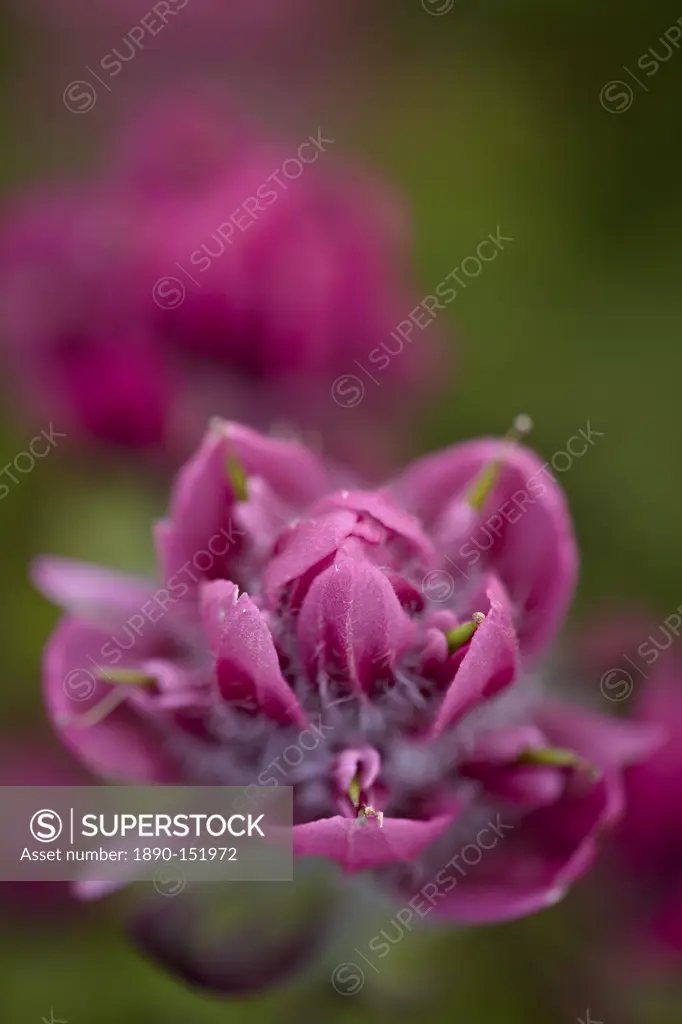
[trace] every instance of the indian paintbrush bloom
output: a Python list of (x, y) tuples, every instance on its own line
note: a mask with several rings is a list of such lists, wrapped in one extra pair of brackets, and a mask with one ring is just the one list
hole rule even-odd
[[(360, 427), (381, 446), (378, 419), (400, 409), (394, 389), (427, 377), (431, 337), (412, 345), (391, 334), (415, 305), (408, 282), (408, 247), (403, 213), (382, 185), (334, 164), (334, 140), (322, 127), (286, 146), (260, 135), (211, 91), (156, 100), (130, 120), (102, 170), (84, 183), (39, 189), (18, 198), (4, 224), (0, 259), (6, 348), (19, 394), (37, 417), (54, 419), (70, 436), (141, 449), (160, 449), (185, 458), (199, 440), (207, 417), (216, 412), (267, 430), (277, 423), (294, 423), (344, 447)], [(370, 386), (361, 409), (348, 410), (356, 395), (331, 393), (334, 380), (353, 373), (356, 359), (366, 363), (375, 351), (382, 386)], [(367, 441), (350, 449), (368, 451)]]
[(644, 727), (660, 732), (662, 743), (646, 761), (629, 767), (625, 773), (626, 810), (610, 845), (602, 886), (617, 905), (608, 920), (619, 919), (620, 936), (632, 941), (637, 965), (656, 970), (679, 960), (682, 950), (682, 667), (675, 646), (682, 622), (679, 608), (660, 623), (650, 608), (629, 605), (604, 608), (579, 635), (579, 668), (593, 677), (600, 676), (600, 689), (604, 697), (621, 705), (628, 701), (634, 705), (636, 718)]
[(674, 646), (682, 620), (679, 608), (661, 622), (649, 607), (618, 601), (591, 609), (589, 620), (579, 624), (554, 684), (565, 687), (567, 679), (593, 699), (633, 716), (633, 724), (659, 740), (646, 759), (626, 767), (623, 773), (624, 812), (605, 845), (599, 864), (577, 896), (576, 913), (592, 920), (588, 934), (582, 933), (573, 969), (569, 969), (569, 984), (603, 1007), (604, 1020), (608, 1010), (620, 1020), (640, 1020), (648, 986), (659, 989), (669, 970), (672, 979), (678, 970), (682, 951), (682, 835), (680, 788), (682, 784), (682, 671)]
[(634, 932), (640, 956), (647, 945), (650, 962), (678, 962), (682, 952), (682, 673), (679, 662), (666, 655), (637, 699), (637, 718), (649, 728), (658, 728), (667, 739), (647, 762), (630, 767), (626, 774), (626, 813), (616, 834), (613, 849), (615, 860), (620, 869), (620, 879), (636, 917)]
[[(174, 484), (168, 516), (154, 530), (162, 586), (59, 560), (41, 560), (34, 571), (38, 586), (67, 612), (45, 650), (45, 699), (51, 719), (65, 744), (100, 777), (144, 783), (293, 786), (295, 855), (328, 858), (349, 873), (368, 870), (389, 890), (409, 899), (428, 881), (435, 914), (459, 922), (487, 922), (519, 917), (555, 903), (594, 860), (599, 835), (622, 811), (622, 767), (647, 755), (655, 741), (648, 730), (561, 704), (544, 693), (541, 658), (563, 621), (576, 582), (577, 552), (565, 500), (545, 464), (517, 442), (531, 424), (521, 416), (511, 437), (463, 443), (419, 460), (381, 489), (368, 491), (348, 477), (339, 478), (302, 445), (217, 420)], [(72, 691), (86, 677), (93, 683), (75, 702)]]

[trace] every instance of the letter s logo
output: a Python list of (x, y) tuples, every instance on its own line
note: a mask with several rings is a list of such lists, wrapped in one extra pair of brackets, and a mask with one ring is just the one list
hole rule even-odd
[(55, 841), (61, 833), (62, 829), (62, 822), (60, 816), (54, 811), (48, 809), (44, 809), (35, 813), (32, 817), (30, 823), (30, 830), (32, 835), (37, 841), (46, 843)]

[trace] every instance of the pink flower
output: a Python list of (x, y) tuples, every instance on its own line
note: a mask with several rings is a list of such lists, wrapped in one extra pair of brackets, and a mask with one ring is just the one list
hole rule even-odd
[(650, 952), (679, 958), (682, 954), (682, 670), (674, 658), (667, 656), (653, 672), (637, 701), (638, 717), (642, 725), (661, 733), (666, 740), (655, 753), (643, 763), (629, 768), (626, 774), (627, 812), (615, 837), (614, 852), (621, 869), (620, 880), (630, 895), (637, 918), (636, 928), (639, 942), (644, 938)]
[[(208, 415), (224, 413), (263, 428), (283, 422), (323, 431), (332, 448), (367, 452), (371, 446), (348, 442), (372, 421), (372, 436), (382, 437), (378, 419), (405, 418), (395, 391), (409, 381), (412, 395), (427, 378), (431, 338), (427, 335), (412, 344), (390, 334), (416, 304), (407, 285), (407, 250), (403, 216), (381, 186), (334, 165), (334, 140), (320, 128), (286, 146), (261, 137), (212, 93), (174, 97), (143, 110), (114, 148), (106, 169), (87, 183), (26, 194), (4, 226), (1, 260), (4, 319), (12, 366), (24, 398), (42, 419), (51, 418), (68, 434), (136, 448), (163, 448), (186, 455), (197, 442)], [(357, 373), (356, 359), (381, 378), (377, 386), (369, 381), (362, 409), (348, 409), (355, 398), (332, 391), (335, 380)]]
[[(218, 420), (175, 482), (168, 516), (154, 530), (163, 586), (57, 560), (39, 561), (34, 575), (43, 592), (67, 610), (45, 654), (45, 697), (50, 717), (66, 745), (98, 774), (134, 782), (293, 786), (295, 854), (332, 859), (348, 874), (370, 869), (391, 891), (431, 900), (437, 914), (461, 922), (495, 921), (531, 913), (556, 901), (593, 860), (599, 832), (617, 818), (622, 805), (622, 766), (647, 754), (652, 740), (645, 731), (547, 700), (538, 659), (560, 627), (574, 589), (577, 562), (574, 538), (564, 498), (546, 466), (513, 439), (472, 441), (421, 459), (380, 490), (368, 490), (330, 470), (303, 446)], [(74, 704), (69, 691), (84, 674), (93, 682), (86, 700)]]

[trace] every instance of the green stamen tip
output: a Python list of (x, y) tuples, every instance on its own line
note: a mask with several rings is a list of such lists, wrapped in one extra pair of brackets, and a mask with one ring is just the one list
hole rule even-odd
[(351, 782), (348, 791), (349, 798), (356, 809), (360, 807), (361, 786), (359, 774), (358, 772)]
[(484, 614), (480, 612), (473, 613), (471, 621), (464, 623), (445, 633), (448, 644), (448, 649), (450, 656), (454, 653), (469, 641), (485, 618)]
[[(499, 458), (492, 461), (482, 469), (471, 488), (468, 497), (468, 503), (472, 509), (478, 512), (482, 511), (485, 502), (498, 480), (503, 461)], [(532, 420), (525, 413), (517, 416), (511, 428), (505, 437), (504, 442), (510, 445), (517, 443), (533, 429)]]
[(589, 762), (572, 750), (560, 748), (541, 748), (526, 751), (519, 756), (518, 763), (556, 767), (574, 768), (581, 771), (585, 771), (594, 776), (598, 775), (596, 768)]
[(498, 478), (500, 469), (500, 461), (494, 461), (486, 466), (479, 475), (473, 486), (468, 498), (468, 503), (473, 510), (481, 512), (488, 494), (492, 491)]
[(103, 682), (115, 685), (124, 685), (145, 686), (154, 685), (156, 681), (153, 677), (147, 676), (142, 673), (135, 670), (127, 669), (109, 669), (98, 677)]
[(229, 482), (238, 501), (248, 501), (247, 476), (243, 466), (234, 454), (230, 453), (228, 456), (226, 469)]

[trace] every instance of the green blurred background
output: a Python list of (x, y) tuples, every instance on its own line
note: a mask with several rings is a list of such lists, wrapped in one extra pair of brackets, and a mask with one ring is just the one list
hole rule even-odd
[[(504, 432), (518, 411), (528, 412), (536, 423), (532, 444), (548, 459), (587, 423), (604, 435), (560, 477), (570, 499), (582, 553), (582, 572), (573, 625), (605, 602), (635, 600), (666, 616), (682, 601), (679, 567), (682, 561), (679, 392), (681, 375), (682, 155), (682, 50), (675, 50), (650, 79), (637, 70), (637, 59), (652, 46), (665, 56), (661, 35), (682, 16), (682, 8), (666, 2), (551, 3), (459, 0), (443, 15), (430, 14), (418, 0), (353, 5), (349, 32), (320, 24), (300, 54), (232, 66), (229, 55), (215, 54), (212, 65), (264, 123), (292, 133), (322, 124), (344, 155), (373, 164), (406, 195), (413, 215), (415, 266), (425, 295), (497, 228), (515, 240), (440, 315), (439, 327), (454, 348), (454, 369), (438, 401), (419, 411), (406, 390), (393, 398), (414, 422), (410, 448), (416, 453), (472, 434)], [(297, 989), (233, 1004), (190, 992), (138, 957), (121, 936), (116, 912), (104, 909), (48, 922), (27, 911), (4, 913), (0, 939), (0, 1016), (9, 1022), (49, 1020), (50, 1008), (67, 1023), (265, 1021), (313, 1012), (336, 1020), (396, 1019), (402, 1007), (425, 1020), (532, 1022), (592, 1020), (616, 1024), (607, 1007), (611, 995), (586, 978), (580, 952), (594, 925), (578, 893), (537, 919), (473, 934), (408, 937), (393, 951), (377, 984), (396, 1005), (320, 996), (317, 1003)], [(135, 570), (152, 568), (148, 520), (163, 509), (163, 493), (128, 465), (81, 461), (59, 447), (0, 502), (4, 607), (2, 618), (2, 725), (4, 737), (42, 728), (39, 692), (40, 655), (55, 614), (27, 583), (26, 565), (40, 551), (63, 553)], [(90, 114), (73, 117), (62, 104), (62, 88), (121, 37), (115, 31), (103, 48), (95, 2), (73, 24), (68, 50), (52, 33), (53, 22), (36, 2), (29, 12), (4, 1), (0, 34), (4, 139), (0, 171), (7, 193), (34, 177), (91, 162), (118, 111), (167, 77), (177, 85), (184, 73), (205, 70), (200, 48), (164, 63), (163, 42), (128, 65), (119, 95), (104, 95)], [(660, 986), (634, 986), (629, 998), (639, 1021), (679, 1021), (682, 1000)], [(5, 466), (26, 443), (25, 428), (1, 415), (0, 464)], [(423, 990), (425, 1004), (415, 1011), (407, 996)], [(638, 75), (648, 91), (633, 80), (623, 66)]]

